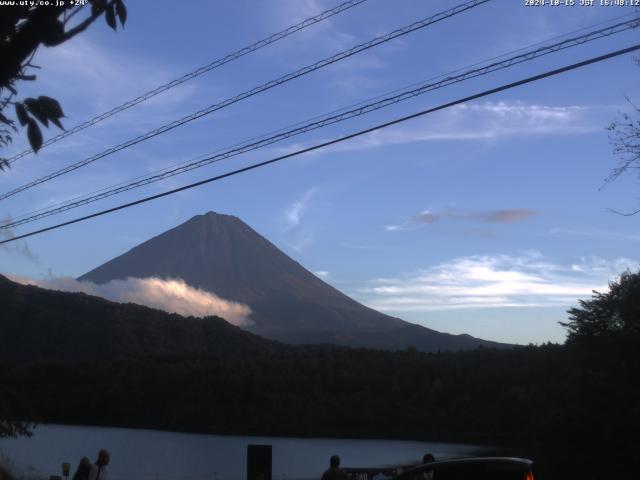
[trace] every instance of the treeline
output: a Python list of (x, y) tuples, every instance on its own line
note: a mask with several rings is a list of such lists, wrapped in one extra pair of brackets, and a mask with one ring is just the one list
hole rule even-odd
[(0, 275), (0, 360), (30, 361), (39, 360), (60, 360), (107, 359), (135, 353), (150, 355), (180, 355), (215, 353), (224, 354), (288, 348), (283, 344), (259, 337), (243, 330), (218, 317), (195, 318), (182, 316), (139, 305), (118, 303), (85, 294), (56, 291), (17, 284)]
[[(527, 456), (537, 460), (543, 478), (584, 479), (634, 478), (640, 466), (640, 274), (630, 274), (611, 284), (609, 294), (598, 294), (568, 312), (568, 343), (497, 350), (484, 348), (458, 352), (422, 353), (413, 348), (395, 352), (322, 346), (296, 348), (260, 339), (214, 318), (197, 321), (139, 307), (141, 322), (129, 308), (108, 302), (97, 304), (85, 295), (87, 307), (66, 308), (48, 328), (43, 304), (28, 305), (45, 291), (10, 285), (3, 299), (5, 311), (33, 313), (2, 322), (0, 361), (0, 434), (23, 424), (11, 420), (146, 428), (227, 434), (417, 439), (508, 446), (503, 453)], [(54, 350), (41, 337), (52, 334), (60, 318), (78, 327), (72, 342), (55, 336), (48, 341), (61, 341)], [(66, 294), (51, 292), (45, 301), (68, 306)], [(31, 334), (32, 360), (10, 341), (28, 342)], [(94, 348), (105, 337), (104, 350)], [(87, 311), (97, 316), (82, 317)]]
[(112, 360), (21, 364), (9, 363), (0, 364), (0, 383), (19, 399), (23, 414), (36, 421), (77, 424), (134, 427), (224, 434), (400, 438), (515, 446), (514, 453), (531, 456), (539, 461), (543, 470), (563, 473), (564, 478), (591, 478), (577, 475), (603, 468), (607, 474), (593, 478), (607, 478), (616, 469), (623, 471), (638, 462), (640, 421), (640, 397), (637, 342), (603, 342), (587, 347), (549, 345), (506, 350), (480, 350), (454, 353), (428, 354), (415, 351), (391, 352), (320, 347), (276, 352), (256, 352), (252, 355), (131, 357)]

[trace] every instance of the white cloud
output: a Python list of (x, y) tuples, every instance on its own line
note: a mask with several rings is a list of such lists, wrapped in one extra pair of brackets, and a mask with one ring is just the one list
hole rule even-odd
[(48, 289), (73, 292), (81, 292), (105, 298), (120, 303), (135, 303), (186, 316), (204, 317), (214, 315), (221, 317), (235, 325), (249, 325), (253, 323), (249, 317), (251, 313), (250, 308), (246, 305), (226, 300), (210, 292), (189, 286), (182, 279), (162, 279), (154, 277), (144, 278), (128, 278), (124, 280), (114, 280), (104, 284), (96, 284), (91, 282), (79, 281), (69, 277), (53, 278), (42, 280), (36, 280), (23, 277), (10, 276), (11, 279), (19, 283), (33, 285)]
[[(296, 33), (297, 42), (279, 42), (267, 51), (267, 55), (288, 50), (305, 50), (308, 55), (308, 49), (305, 45), (312, 39), (320, 37), (323, 41), (318, 45), (326, 51), (340, 51), (354, 44), (356, 38), (348, 32), (342, 32), (336, 28), (332, 17)], [(336, 3), (313, 0), (279, 0), (281, 1), (264, 4), (268, 7), (263, 11), (263, 16), (272, 19), (272, 29), (282, 29), (298, 23), (306, 19), (317, 15), (324, 11), (336, 6)]]
[(369, 287), (361, 289), (358, 296), (368, 305), (378, 310), (391, 312), (518, 307), (570, 306), (576, 303), (578, 298), (588, 298), (594, 290), (605, 291), (608, 282), (627, 269), (637, 269), (640, 263), (626, 258), (607, 260), (596, 257), (583, 258), (570, 265), (561, 265), (545, 260), (539, 252), (526, 252), (520, 256), (496, 255), (462, 257), (395, 278), (380, 278), (371, 281)]
[(510, 136), (525, 135), (553, 135), (586, 134), (602, 130), (602, 123), (593, 119), (601, 108), (577, 106), (556, 106), (529, 104), (522, 102), (486, 102), (477, 104), (462, 104), (446, 110), (440, 114), (428, 116), (416, 122), (384, 131), (373, 132), (368, 138), (361, 141), (362, 146), (371, 146), (429, 141), (493, 139)]
[(288, 229), (292, 229), (298, 226), (302, 215), (306, 209), (310, 200), (317, 190), (318, 189), (314, 187), (306, 191), (301, 198), (293, 202), (290, 206), (286, 208), (285, 213), (285, 218), (287, 222)]
[(326, 278), (329, 276), (329, 272), (328, 271), (324, 271), (320, 270), (322, 271), (317, 271), (313, 272), (316, 273), (314, 274), (321, 278)]
[(296, 252), (301, 253), (306, 249), (312, 245), (314, 241), (313, 236), (308, 234), (291, 233), (288, 241), (288, 245)]
[[(43, 68), (34, 72), (37, 76), (36, 82), (22, 82), (19, 86), (21, 96), (46, 94), (55, 97), (60, 103), (66, 115), (62, 122), (67, 129), (85, 121), (97, 114), (107, 111), (185, 73), (129, 53), (116, 54), (103, 46), (82, 36), (79, 36), (55, 48), (40, 49), (34, 62)], [(159, 94), (124, 113), (105, 120), (80, 135), (76, 135), (48, 148), (46, 156), (50, 157), (52, 153), (74, 155), (104, 147), (104, 140), (112, 135), (131, 137), (131, 133), (140, 133), (184, 114), (192, 109), (191, 102), (201, 89), (200, 84), (192, 81)], [(17, 142), (13, 149), (18, 152), (27, 146), (25, 136), (16, 136)], [(53, 127), (46, 132), (45, 137), (53, 136), (59, 132)]]
[(41, 50), (35, 62), (42, 66), (42, 73), (38, 75), (38, 81), (31, 87), (38, 90), (49, 89), (56, 92), (56, 97), (65, 105), (77, 98), (82, 100), (82, 105), (90, 105), (97, 114), (106, 108), (112, 108), (118, 101), (129, 100), (132, 95), (142, 93), (168, 78), (168, 72), (160, 70), (147, 62), (121, 55), (115, 56), (106, 49), (80, 36), (55, 48)]
[(278, 6), (280, 8), (275, 10), (282, 16), (282, 20), (284, 24), (288, 25), (299, 22), (305, 19), (319, 14), (326, 9), (319, 0), (282, 0)]
[[(522, 102), (486, 102), (478, 104), (462, 104), (394, 127), (374, 131), (346, 142), (334, 145), (305, 154), (311, 156), (329, 153), (357, 151), (393, 145), (438, 141), (462, 141), (507, 139), (511, 137), (542, 135), (582, 135), (598, 132), (604, 132), (602, 125), (606, 125), (608, 116), (615, 114), (617, 106), (557, 106), (530, 104)], [(304, 143), (299, 142), (277, 150), (281, 155), (329, 140), (326, 138)]]
[(610, 240), (630, 241), (635, 242), (640, 241), (640, 234), (631, 234), (615, 232), (607, 230), (575, 230), (563, 228), (551, 228), (548, 233), (551, 235), (562, 235), (581, 236), (595, 238), (600, 238)]
[(344, 248), (356, 250), (371, 251), (396, 251), (399, 249), (397, 246), (387, 245), (365, 244), (358, 244), (343, 242), (339, 245)]
[(284, 223), (285, 221), (284, 232), (287, 237), (287, 244), (296, 252), (300, 253), (311, 245), (314, 239), (313, 234), (301, 225), (301, 220), (308, 208), (312, 198), (318, 191), (317, 186), (307, 190), (302, 196), (287, 207), (284, 211)]

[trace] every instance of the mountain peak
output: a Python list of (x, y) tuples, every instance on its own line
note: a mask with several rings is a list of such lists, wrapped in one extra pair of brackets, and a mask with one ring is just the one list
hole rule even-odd
[(390, 348), (404, 348), (413, 345), (424, 350), (472, 347), (485, 343), (476, 339), (442, 334), (383, 314), (365, 306), (343, 294), (307, 270), (237, 217), (210, 211), (185, 222), (140, 244), (122, 255), (83, 275), (80, 279), (100, 283), (118, 279), (152, 277), (182, 279), (189, 285), (215, 294), (225, 299), (245, 304), (251, 308), (254, 324), (250, 330), (266, 337), (296, 343), (337, 343), (349, 345)]
[(186, 222), (187, 223), (194, 221), (220, 222), (239, 223), (244, 224), (244, 222), (239, 218), (233, 215), (224, 214), (213, 211), (208, 211), (207, 213), (201, 214), (196, 215)]

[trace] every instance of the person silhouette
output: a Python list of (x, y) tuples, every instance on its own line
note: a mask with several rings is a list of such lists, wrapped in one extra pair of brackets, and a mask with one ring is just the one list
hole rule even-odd
[(88, 480), (107, 480), (107, 470), (106, 466), (110, 463), (110, 455), (108, 451), (104, 449), (99, 451), (97, 460), (91, 468), (89, 473)]
[(91, 470), (92, 466), (90, 461), (88, 457), (83, 457), (80, 461), (76, 471), (73, 477), (73, 480), (89, 480), (89, 474)]
[(423, 464), (428, 463), (434, 462), (435, 461), (435, 457), (430, 453), (426, 453), (423, 455), (422, 462)]
[(322, 476), (321, 480), (347, 480), (348, 476), (346, 472), (339, 468), (340, 462), (340, 457), (337, 455), (332, 455), (330, 458), (330, 468), (325, 471)]

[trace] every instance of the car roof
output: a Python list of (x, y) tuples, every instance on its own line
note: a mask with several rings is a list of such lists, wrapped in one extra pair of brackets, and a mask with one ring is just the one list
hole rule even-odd
[(469, 463), (490, 463), (495, 462), (519, 464), (529, 467), (533, 466), (533, 461), (529, 459), (516, 457), (468, 457), (464, 458), (459, 458), (430, 462), (418, 465), (415, 467), (404, 471), (395, 477), (399, 477), (435, 466), (453, 465)]

